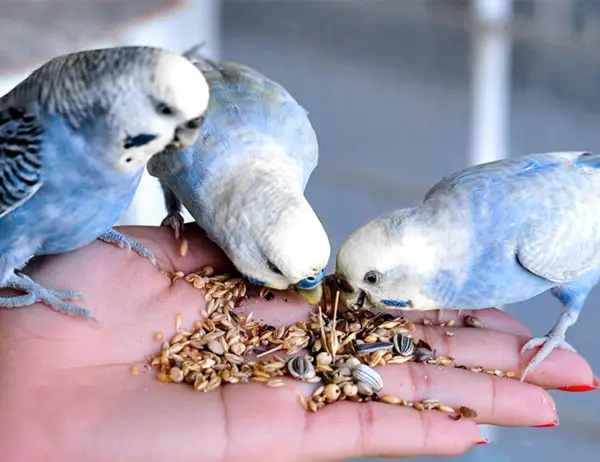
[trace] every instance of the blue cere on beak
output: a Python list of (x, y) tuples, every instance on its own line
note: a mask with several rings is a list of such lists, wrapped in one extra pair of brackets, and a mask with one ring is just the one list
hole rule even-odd
[(412, 307), (413, 305), (411, 301), (391, 300), (381, 300), (382, 303), (389, 306), (402, 308), (407, 307)]
[(297, 282), (296, 285), (297, 287), (305, 289), (311, 289), (320, 284), (324, 278), (325, 270), (323, 268), (318, 274), (306, 278)]
[(243, 275), (245, 279), (249, 281), (249, 282), (258, 286), (265, 286), (266, 284), (265, 282), (252, 278), (246, 275)]

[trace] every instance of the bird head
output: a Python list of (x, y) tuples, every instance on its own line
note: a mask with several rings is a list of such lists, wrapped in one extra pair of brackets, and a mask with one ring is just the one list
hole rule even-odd
[[(128, 87), (126, 91), (116, 93), (112, 120), (118, 124), (120, 146), (118, 164), (121, 170), (134, 171), (144, 166), (153, 155), (159, 152), (167, 153), (184, 149), (194, 144), (199, 135), (204, 113), (209, 103), (209, 86), (205, 78), (193, 63), (183, 56), (165, 50), (149, 49), (155, 52), (154, 59), (149, 61), (150, 65), (140, 66), (132, 74), (135, 80), (124, 85)], [(122, 79), (133, 77), (123, 75)]]
[(406, 310), (427, 310), (436, 308), (436, 302), (429, 292), (429, 285), (440, 269), (439, 232), (435, 227), (430, 227), (418, 219), (417, 207), (397, 211), (371, 221), (353, 232), (341, 245), (336, 258), (336, 275), (340, 281), (341, 299), (348, 307), (354, 308), (371, 307)]
[[(276, 289), (284, 289), (291, 288), (297, 291), (302, 298), (311, 304), (316, 304), (321, 298), (321, 285), (324, 275), (324, 271), (330, 256), (330, 247), (328, 238), (320, 221), (306, 199), (302, 198), (290, 203), (288, 208), (281, 213), (271, 226), (262, 232), (254, 233), (234, 251), (230, 255), (235, 265), (247, 279), (256, 284)], [(258, 226), (250, 222), (262, 221), (258, 214), (248, 213), (246, 217), (249, 226)]]
[(197, 221), (223, 250), (246, 279), (258, 285), (281, 290), (292, 288), (309, 304), (316, 304), (321, 298), (324, 270), (330, 258), (330, 243), (322, 223), (304, 195), (298, 169), (291, 160), (255, 156), (246, 158), (235, 167), (223, 169), (223, 175), (204, 186), (207, 192), (203, 196), (211, 199), (204, 202), (201, 213), (193, 214)]

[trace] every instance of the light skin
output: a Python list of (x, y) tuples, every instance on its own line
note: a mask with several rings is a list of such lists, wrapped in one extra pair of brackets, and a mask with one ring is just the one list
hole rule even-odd
[[(435, 398), (451, 406), (466, 405), (479, 411), (477, 420), (452, 421), (444, 412), (419, 412), (413, 409), (376, 403), (337, 403), (310, 415), (299, 405), (298, 394), (309, 392), (309, 386), (291, 379), (285, 387), (275, 389), (256, 383), (229, 385), (209, 393), (196, 393), (189, 386), (161, 383), (142, 367), (145, 356), (155, 354), (160, 346), (152, 339), (155, 332), (163, 332), (168, 339), (173, 333), (176, 313), (183, 313), (183, 326), (192, 326), (205, 302), (202, 293), (180, 279), (171, 287), (170, 280), (146, 259), (108, 244), (95, 242), (81, 250), (38, 262), (31, 272), (35, 280), (51, 288), (83, 291), (82, 306), (92, 310), (99, 323), (61, 315), (42, 305), (0, 312), (0, 435), (3, 457), (7, 460), (116, 462), (125, 461), (327, 461), (358, 457), (387, 457), (406, 458), (424, 455), (451, 455), (463, 453), (483, 439), (475, 422), (507, 426), (533, 426), (549, 424), (558, 420), (553, 400), (545, 388), (594, 384), (594, 376), (586, 360), (572, 351), (557, 350), (521, 383), (517, 380), (494, 378), (468, 371), (417, 364), (391, 365), (378, 369), (386, 383), (383, 392), (408, 400)], [(487, 329), (455, 328), (455, 336), (447, 337), (445, 328), (419, 325), (415, 336), (425, 338), (441, 354), (449, 354), (465, 365), (482, 365), (491, 369), (518, 370), (532, 355), (519, 355), (520, 348), (530, 337), (528, 330), (504, 313), (491, 309), (476, 312)], [(128, 227), (120, 229), (154, 251), (162, 270), (191, 272), (209, 264), (219, 269), (230, 268), (229, 260), (194, 227), (187, 227), (183, 236), (189, 240), (189, 253), (182, 259), (170, 228)], [(307, 318), (308, 307), (293, 294), (281, 292), (272, 301), (250, 298), (244, 312), (253, 311), (256, 319), (277, 325)], [(129, 369), (134, 362), (140, 365), (141, 375), (132, 376)], [(426, 315), (435, 320), (436, 312)]]

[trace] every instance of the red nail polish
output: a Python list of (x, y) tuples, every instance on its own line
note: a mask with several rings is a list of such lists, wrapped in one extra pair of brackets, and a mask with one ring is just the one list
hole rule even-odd
[(558, 421), (555, 421), (548, 424), (538, 425), (532, 427), (534, 428), (550, 428), (557, 427), (558, 425)]
[(600, 387), (594, 383), (594, 385), (578, 385), (563, 387), (558, 388), (558, 390), (569, 392), (584, 392), (597, 390)]
[(486, 439), (484, 440), (482, 440), (475, 443), (475, 445), (486, 445), (490, 443), (490, 441)]

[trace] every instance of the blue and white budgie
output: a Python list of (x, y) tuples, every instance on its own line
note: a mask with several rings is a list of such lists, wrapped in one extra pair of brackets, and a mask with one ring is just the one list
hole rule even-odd
[(581, 152), (557, 152), (532, 155), (473, 166), (443, 179), (428, 192), (422, 204), (393, 212), (372, 221), (353, 232), (341, 246), (337, 256), (336, 271), (348, 293), (343, 295), (347, 304), (413, 310), (448, 309), (475, 309), (524, 301), (548, 290), (562, 303), (564, 309), (558, 321), (546, 336), (532, 339), (523, 347), (522, 352), (541, 346), (522, 374), (523, 379), (557, 347), (575, 351), (565, 340), (566, 329), (575, 323), (589, 293), (600, 278), (600, 155)]
[(43, 302), (60, 312), (93, 318), (91, 311), (64, 301), (82, 296), (79, 292), (50, 290), (38, 284), (20, 271), (32, 256), (64, 253), (85, 246), (97, 238), (135, 251), (155, 262), (153, 254), (136, 241), (112, 228), (129, 206), (150, 156), (167, 148), (173, 150), (190, 146), (197, 138), (202, 115), (208, 105), (209, 91), (207, 83), (196, 67), (185, 57), (159, 48), (143, 47), (119, 47), (85, 51), (57, 57), (36, 70), (0, 100), (0, 287), (18, 289), (26, 294), (0, 298), (0, 306), (12, 308)]
[(322, 224), (304, 195), (304, 189), (318, 161), (317, 139), (306, 112), (282, 86), (250, 68), (236, 63), (214, 62), (199, 58), (195, 62), (209, 83), (211, 98), (204, 119), (202, 133), (193, 147), (173, 155), (158, 154), (148, 164), (149, 173), (158, 178), (163, 187), (168, 215), (163, 223), (174, 227), (176, 236), (183, 222), (180, 212), (183, 204), (206, 233), (225, 253), (244, 277), (256, 284), (276, 289), (295, 288), (304, 299), (314, 304), (321, 298), (324, 271), (330, 256), (330, 243)]

